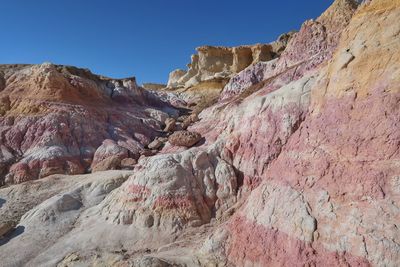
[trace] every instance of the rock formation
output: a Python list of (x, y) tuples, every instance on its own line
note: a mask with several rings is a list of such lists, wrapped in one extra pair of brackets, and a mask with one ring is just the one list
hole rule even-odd
[(170, 72), (167, 88), (161, 89), (161, 92), (173, 92), (182, 99), (197, 112), (199, 112), (217, 102), (221, 92), (231, 77), (249, 66), (262, 62), (268, 62), (277, 57), (284, 51), (287, 44), (295, 32), (289, 32), (280, 36), (277, 41), (267, 44), (246, 45), (235, 47), (226, 47), (204, 46), (196, 48), (198, 54), (192, 55), (187, 71), (180, 69)]
[(306, 21), (302, 26), (299, 32), (293, 34), (286, 47), (279, 58), (265, 62), (260, 62), (250, 66), (233, 77), (224, 88), (220, 96), (220, 100), (225, 100), (249, 90), (249, 95), (253, 91), (259, 89), (268, 85), (272, 90), (276, 89), (290, 81), (296, 80), (301, 77), (306, 73), (313, 70), (330, 59), (337, 45), (340, 35), (348, 24), (357, 5), (354, 1), (335, 1), (333, 5), (315, 20)]
[[(18, 183), (47, 176), (55, 173), (78, 174), (87, 171), (95, 155), (93, 164), (97, 164), (101, 153), (101, 160), (105, 159), (102, 142), (113, 143), (113, 146), (125, 151), (117, 156), (121, 159), (128, 157), (138, 158), (140, 152), (158, 133), (167, 117), (178, 115), (178, 111), (169, 104), (160, 100), (157, 96), (137, 86), (134, 78), (115, 80), (94, 75), (90, 71), (66, 66), (59, 66), (45, 63), (40, 65), (0, 65), (0, 74), (2, 85), (0, 96), (0, 169), (0, 183)], [(111, 156), (115, 152), (109, 149), (107, 156)]]
[[(18, 221), (16, 228), (0, 240), (0, 258), (3, 266), (85, 266), (90, 265), (117, 266), (400, 266), (400, 204), (399, 153), (400, 49), (400, 2), (396, 0), (373, 0), (359, 4), (351, 0), (336, 0), (330, 8), (314, 21), (307, 21), (289, 42), (283, 52), (268, 62), (253, 64), (233, 76), (217, 101), (198, 114), (178, 117), (173, 121), (177, 130), (187, 120), (187, 132), (173, 130), (154, 140), (169, 140), (155, 156), (139, 158), (132, 171), (109, 171), (83, 175), (53, 175), (39, 180), (0, 189), (0, 222)], [(96, 147), (91, 167), (100, 166), (112, 155), (122, 162), (133, 155), (129, 149), (113, 138), (105, 138)], [(179, 146), (192, 132), (205, 139), (190, 148)], [(161, 115), (160, 109), (151, 109), (164, 122), (173, 120)], [(11, 97), (8, 106), (6, 117), (15, 105)], [(160, 94), (144, 93), (157, 98)], [(6, 89), (11, 81), (6, 77)], [(161, 123), (148, 128), (156, 129)]]
[(233, 47), (226, 47), (204, 46), (196, 48), (198, 54), (192, 55), (190, 64), (188, 64), (188, 70), (186, 71), (178, 69), (170, 73), (168, 84), (167, 87), (174, 88), (184, 87), (186, 88), (194, 86), (202, 82), (216, 80), (230, 79), (230, 76), (241, 71), (250, 65), (260, 62), (268, 61), (280, 55), (285, 48), (293, 33), (291, 33), (281, 35), (276, 42), (268, 44), (261, 44)]

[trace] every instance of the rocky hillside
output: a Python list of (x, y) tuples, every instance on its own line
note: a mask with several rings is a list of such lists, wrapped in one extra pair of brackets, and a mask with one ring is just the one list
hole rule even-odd
[(179, 111), (167, 102), (162, 101), (156, 96), (137, 86), (135, 78), (116, 80), (94, 75), (90, 71), (66, 66), (59, 66), (45, 63), (40, 65), (0, 65), (0, 183), (18, 183), (43, 177), (53, 174), (80, 174), (91, 170), (108, 168), (112, 165), (120, 165), (120, 161), (127, 157), (137, 160), (144, 149), (156, 136), (163, 135), (160, 131), (169, 116), (178, 116)]
[[(0, 188), (0, 257), (2, 266), (310, 266), (400, 266), (400, 182), (399, 175), (400, 113), (398, 104), (400, 100), (400, 2), (396, 0), (371, 0), (359, 4), (352, 0), (337, 0), (320, 17), (305, 22), (298, 32), (291, 34), (280, 49), (270, 54), (272, 45), (266, 45), (269, 57), (260, 56), (264, 50), (248, 46), (237, 48), (201, 48), (186, 72), (174, 73), (167, 90), (157, 87), (155, 91), (147, 91), (130, 80), (119, 81), (97, 76), (83, 70), (46, 64), (38, 66), (3, 66), (0, 80), (3, 114), (1, 118), (2, 158), (13, 157), (11, 161), (3, 160), (3, 172), (9, 181), (19, 182), (45, 176), (41, 179)], [(87, 172), (110, 157), (139, 159), (133, 170), (114, 170), (81, 175), (67, 175), (68, 171), (39, 175), (54, 162), (41, 155), (59, 155), (51, 152), (54, 146), (69, 153), (59, 159), (66, 165), (75, 154)], [(196, 110), (190, 116), (179, 114), (179, 107)], [(89, 147), (90, 153), (72, 153), (72, 143), (80, 152)], [(229, 80), (222, 86), (214, 85), (220, 77)], [(30, 120), (36, 123), (30, 131), (24, 130)], [(195, 106), (189, 102), (200, 98), (205, 102)], [(141, 152), (157, 148), (154, 155)], [(59, 130), (63, 122), (68, 126), (66, 131)], [(212, 90), (217, 91), (212, 98), (206, 96)], [(137, 150), (130, 149), (130, 143), (136, 143)], [(23, 180), (23, 173), (35, 174)]]
[(196, 112), (200, 112), (205, 108), (217, 102), (221, 92), (232, 76), (240, 72), (244, 69), (257, 63), (267, 62), (278, 57), (285, 49), (287, 44), (295, 32), (289, 32), (280, 36), (277, 41), (267, 44), (245, 45), (237, 47), (226, 47), (204, 46), (196, 48), (197, 54), (191, 55), (191, 62), (187, 65), (189, 69), (185, 70), (178, 69), (171, 72), (169, 76), (167, 87), (161, 91), (172, 92), (188, 103)]

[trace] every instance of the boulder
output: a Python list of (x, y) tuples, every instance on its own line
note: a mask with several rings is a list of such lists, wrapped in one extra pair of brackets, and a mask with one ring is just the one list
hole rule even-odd
[(118, 145), (115, 141), (109, 139), (105, 139), (100, 147), (96, 150), (92, 164), (92, 171), (102, 171), (110, 169), (118, 169), (120, 166), (121, 160), (128, 157), (128, 150)]
[(197, 143), (202, 138), (200, 134), (196, 132), (192, 132), (184, 130), (180, 131), (178, 131), (174, 132), (171, 136), (170, 135), (168, 141), (173, 145), (178, 146), (191, 147)]
[(104, 171), (109, 170), (113, 170), (120, 169), (121, 165), (121, 158), (113, 155), (113, 156), (108, 157), (105, 159), (99, 162), (98, 162), (94, 165), (92, 165), (92, 172)]

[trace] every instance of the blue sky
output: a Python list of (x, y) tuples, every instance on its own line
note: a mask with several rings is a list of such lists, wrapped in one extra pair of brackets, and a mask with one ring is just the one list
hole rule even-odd
[(243, 1), (221, 0), (111, 0), (0, 0), (1, 10), (1, 22), (0, 63), (40, 63), (48, 61), (58, 64), (73, 65), (90, 69), (95, 73), (116, 78), (136, 76), (139, 82), (166, 82), (169, 72), (177, 68), (185, 68), (195, 47), (203, 45), (212, 45), (233, 46), (237, 45), (269, 42), (274, 40), (282, 33), (299, 28), (303, 21), (310, 18), (315, 18), (331, 4), (332, 0), (307, 1), (291, 0), (284, 1), (252, 0)]

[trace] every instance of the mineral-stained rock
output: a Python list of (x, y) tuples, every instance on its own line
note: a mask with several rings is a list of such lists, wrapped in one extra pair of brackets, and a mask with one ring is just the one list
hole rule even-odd
[(225, 87), (220, 97), (221, 100), (225, 100), (241, 93), (248, 89), (251, 90), (253, 86), (260, 84), (259, 89), (268, 85), (272, 90), (277, 88), (288, 82), (300, 78), (306, 73), (314, 70), (331, 58), (334, 51), (338, 44), (342, 32), (348, 24), (357, 6), (354, 0), (346, 0), (342, 1), (335, 1), (333, 5), (318, 18), (315, 20), (308, 20), (302, 26), (299, 32), (293, 34), (293, 36), (289, 39), (286, 47), (279, 57), (276, 59), (265, 62), (261, 62), (252, 65), (232, 77)]
[[(355, 1), (338, 0), (317, 20), (306, 23), (280, 56), (289, 66), (276, 65), (283, 70), (254, 91), (245, 89), (236, 97), (225, 99), (200, 112), (199, 120), (189, 127), (203, 136), (205, 143), (189, 149), (168, 144), (155, 156), (141, 158), (133, 171), (123, 177), (112, 171), (62, 179), (55, 175), (40, 180), (0, 189), (0, 218), (17, 219), (25, 230), (0, 246), (1, 263), (6, 266), (54, 266), (78, 251), (73, 264), (84, 266), (100, 265), (105, 266), (169, 265), (184, 266), (400, 266), (400, 233), (399, 229), (400, 183), (399, 173), (400, 113), (399, 32), (400, 2), (391, 0), (366, 1), (355, 12)], [(291, 65), (300, 59), (304, 60), (294, 72)], [(8, 147), (0, 147), (2, 155), (8, 155)], [(115, 140), (117, 146), (125, 147)]]
[[(340, 266), (397, 266), (400, 261), (399, 247), (400, 237), (398, 228), (393, 226), (399, 218), (399, 210), (391, 207), (399, 205), (398, 184), (398, 133), (399, 117), (393, 114), (398, 114), (399, 82), (398, 68), (399, 56), (400, 43), (398, 37), (400, 26), (397, 20), (400, 14), (400, 2), (384, 0), (367, 2), (355, 14), (344, 32), (330, 63), (319, 71), (319, 75), (312, 86), (309, 110), (288, 139), (279, 141), (285, 145), (278, 152), (279, 157), (262, 169), (255, 168), (255, 172), (261, 175), (260, 183), (251, 193), (242, 209), (234, 215), (221, 238), (214, 235), (213, 244), (228, 244), (225, 248), (229, 261), (238, 266), (249, 264), (265, 266), (329, 265)], [(353, 1), (337, 1), (322, 17), (335, 24), (330, 30), (336, 30), (343, 21), (331, 18), (341, 18), (347, 7), (352, 7)], [(256, 157), (261, 143), (252, 141), (253, 134), (248, 136), (248, 154)], [(232, 145), (234, 156), (246, 145), (238, 141)], [(234, 166), (242, 171), (245, 159), (240, 157), (239, 165)], [(265, 147), (271, 149), (272, 138)], [(271, 96), (283, 88), (268, 94)], [(268, 116), (268, 121), (276, 120)], [(265, 93), (262, 89), (257, 95)]]
[(177, 131), (172, 134), (169, 138), (168, 141), (173, 145), (178, 146), (191, 147), (197, 143), (201, 139), (201, 135), (200, 134), (196, 132), (192, 132), (183, 130), (184, 131)]
[(119, 189), (117, 195), (105, 202), (102, 208), (102, 214), (114, 223), (121, 224), (138, 224), (142, 227), (151, 227), (156, 230), (161, 228), (170, 231), (181, 229), (189, 225), (198, 226), (210, 221), (213, 212), (217, 211), (218, 217), (233, 205), (237, 188), (237, 177), (231, 165), (220, 157), (219, 152), (212, 147), (208, 151), (194, 150), (188, 150), (177, 154), (157, 155), (146, 159), (136, 167), (135, 173), (123, 187)]
[[(110, 139), (125, 149), (130, 156), (137, 157), (145, 144), (156, 137), (165, 117), (172, 115), (176, 116), (177, 111), (169, 104), (160, 100), (158, 96), (137, 86), (134, 78), (117, 80), (94, 75), (90, 71), (66, 66), (59, 66), (48, 63), (38, 65), (0, 65), (0, 75), (3, 86), (0, 92), (0, 185), (4, 182), (6, 175), (8, 183), (18, 183), (46, 176), (57, 173), (76, 174), (86, 172), (92, 163), (94, 153), (104, 140)], [(95, 159), (95, 165), (100, 161)]]

